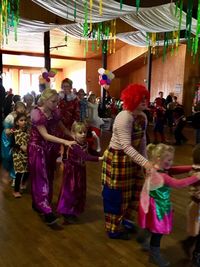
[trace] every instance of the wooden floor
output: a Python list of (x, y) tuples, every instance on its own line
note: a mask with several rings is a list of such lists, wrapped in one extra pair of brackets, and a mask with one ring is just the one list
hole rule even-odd
[[(107, 238), (104, 229), (104, 219), (102, 207), (100, 173), (101, 165), (97, 163), (88, 163), (87, 170), (88, 178), (87, 204), (85, 213), (80, 216), (80, 223), (76, 225), (65, 225), (63, 231), (54, 231), (44, 224), (40, 217), (31, 209), (31, 198), (29, 193), (24, 194), (21, 199), (14, 199), (12, 195), (12, 188), (1, 180), (0, 187), (0, 267), (95, 267), (109, 267), (113, 266), (118, 267), (142, 267), (146, 266), (151, 267), (155, 266), (148, 263), (148, 254), (140, 250), (140, 247), (134, 239), (127, 241), (112, 240)], [(164, 252), (170, 260), (173, 266), (179, 267), (190, 266), (189, 262), (184, 259), (184, 255), (180, 248), (179, 241), (186, 236), (185, 229), (185, 209), (187, 205), (188, 198), (187, 189), (173, 190), (172, 199), (174, 203), (175, 217), (174, 230), (172, 234), (163, 238), (162, 247)], [(192, 129), (186, 129), (186, 135), (191, 139), (188, 143), (180, 147), (176, 147), (176, 164), (191, 164), (191, 153), (194, 142), (193, 132)], [(61, 171), (58, 170), (55, 181), (55, 196), (54, 201), (56, 204), (61, 178)], [(104, 147), (106, 147), (110, 137), (110, 132), (103, 133)], [(61, 217), (59, 222), (62, 223)]]

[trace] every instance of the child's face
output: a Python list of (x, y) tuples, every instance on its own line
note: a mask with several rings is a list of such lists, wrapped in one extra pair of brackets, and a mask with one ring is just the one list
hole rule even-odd
[(75, 133), (74, 135), (75, 139), (78, 143), (82, 144), (86, 142), (86, 137), (87, 133), (86, 129), (81, 129), (81, 130)]
[(162, 159), (160, 159), (158, 164), (161, 169), (163, 169), (167, 170), (171, 168), (172, 164), (173, 164), (174, 154), (169, 152), (166, 152)]
[(26, 117), (21, 117), (17, 122), (17, 124), (21, 130), (22, 129), (25, 128), (27, 124), (27, 120)]

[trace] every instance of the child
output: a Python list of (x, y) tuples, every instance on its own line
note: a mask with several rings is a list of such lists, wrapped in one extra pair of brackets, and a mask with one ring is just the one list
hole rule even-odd
[(77, 219), (76, 216), (83, 212), (84, 210), (86, 198), (86, 168), (85, 161), (98, 161), (103, 159), (103, 157), (92, 156), (87, 153), (87, 143), (86, 141), (87, 129), (86, 125), (82, 122), (74, 122), (71, 131), (74, 138), (77, 143), (76, 145), (73, 145), (72, 149), (68, 148), (67, 154), (67, 158), (64, 162), (64, 175), (59, 198), (58, 203), (57, 211), (64, 216), (65, 222), (70, 223), (75, 223)]
[(4, 121), (4, 129), (2, 133), (1, 145), (1, 149), (2, 163), (5, 170), (9, 172), (9, 174), (12, 179), (12, 185), (14, 186), (15, 177), (15, 173), (14, 171), (12, 154), (13, 138), (13, 132), (14, 120), (17, 115), (17, 114), (25, 112), (25, 106), (23, 102), (17, 102), (14, 107), (14, 111), (13, 111), (9, 114), (7, 116)]
[[(200, 267), (200, 181), (199, 181), (191, 186), (190, 187), (190, 192), (189, 190), (190, 197), (190, 201), (188, 206), (187, 215), (187, 231), (189, 235), (185, 240), (181, 241), (182, 247), (186, 254), (189, 256), (194, 245), (195, 245), (195, 248), (193, 252), (193, 266)], [(193, 150), (193, 159), (192, 172), (199, 172), (200, 170), (200, 144), (197, 144)]]
[(22, 196), (20, 192), (20, 185), (22, 181), (22, 187), (25, 188), (28, 177), (27, 154), (28, 133), (27, 132), (27, 118), (25, 113), (19, 113), (15, 119), (14, 122), (14, 128), (15, 126), (14, 134), (15, 144), (13, 150), (13, 156), (14, 168), (16, 175), (14, 190), (13, 195), (15, 198), (19, 198)]
[(193, 176), (186, 178), (180, 180), (172, 178), (169, 174), (176, 174), (186, 172), (192, 168), (188, 166), (171, 167), (173, 162), (174, 154), (174, 147), (166, 145), (161, 143), (157, 145), (149, 144), (147, 147), (147, 152), (149, 160), (153, 162), (154, 166), (157, 171), (152, 172), (149, 178), (146, 179), (141, 195), (139, 210), (139, 225), (143, 228), (147, 229), (151, 232), (150, 247), (150, 261), (160, 267), (168, 266), (170, 265), (169, 261), (162, 257), (160, 253), (160, 244), (162, 236), (171, 232), (172, 228), (173, 211), (172, 210), (170, 198), (170, 188), (173, 187), (178, 188), (187, 186), (198, 181), (199, 181), (200, 177), (198, 177), (194, 174)]

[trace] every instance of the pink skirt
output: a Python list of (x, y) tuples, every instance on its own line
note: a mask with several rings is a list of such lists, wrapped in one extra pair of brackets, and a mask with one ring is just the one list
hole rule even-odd
[(164, 234), (168, 234), (172, 231), (173, 213), (172, 208), (169, 213), (164, 215), (162, 219), (160, 221), (156, 213), (156, 207), (154, 199), (151, 196), (150, 198), (149, 209), (147, 213), (145, 214), (141, 206), (142, 205), (139, 205), (138, 218), (138, 222), (140, 227), (144, 229), (148, 229), (150, 232), (155, 233)]

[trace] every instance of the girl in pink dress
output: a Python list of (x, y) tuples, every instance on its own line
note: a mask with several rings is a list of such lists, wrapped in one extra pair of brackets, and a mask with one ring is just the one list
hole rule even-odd
[(139, 208), (139, 224), (141, 228), (147, 229), (151, 232), (150, 247), (150, 261), (160, 267), (168, 266), (170, 265), (169, 261), (164, 258), (160, 253), (160, 245), (161, 239), (163, 235), (168, 234), (172, 231), (173, 210), (171, 205), (170, 196), (171, 187), (178, 188), (187, 186), (196, 182), (200, 179), (200, 175), (197, 177), (195, 173), (193, 176), (178, 180), (171, 177), (170, 174), (179, 174), (185, 172), (191, 171), (191, 166), (187, 166), (171, 167), (173, 162), (174, 154), (174, 147), (166, 145), (161, 143), (157, 145), (149, 144), (147, 147), (147, 151), (148, 157), (154, 164), (154, 166), (157, 171), (154, 170), (150, 176), (146, 180), (142, 190)]
[(87, 151), (88, 147), (86, 139), (87, 130), (87, 126), (82, 122), (74, 122), (72, 126), (72, 135), (77, 142), (78, 143), (72, 147), (74, 148), (68, 148), (67, 157), (64, 161), (64, 171), (63, 180), (59, 197), (57, 211), (63, 215), (65, 222), (70, 223), (75, 223), (78, 215), (84, 211), (86, 199), (86, 166), (85, 161), (98, 161), (103, 159), (103, 157), (89, 155)]
[(53, 186), (54, 174), (56, 163), (56, 159), (58, 158), (60, 150), (60, 145), (62, 144), (65, 146), (70, 146), (76, 143), (76, 142), (63, 139), (58, 137), (59, 135), (58, 127), (63, 131), (65, 135), (69, 135), (70, 133), (64, 126), (61, 120), (58, 108), (57, 110), (58, 98), (58, 94), (55, 90), (49, 89), (45, 89), (41, 95), (40, 100), (40, 106), (33, 109), (31, 113), (31, 124), (30, 137), (28, 147), (28, 156), (30, 176), (32, 193), (32, 206), (34, 210), (38, 212), (43, 214), (45, 222), (49, 225), (55, 224), (57, 219), (55, 215), (52, 211), (51, 205), (53, 194)]

